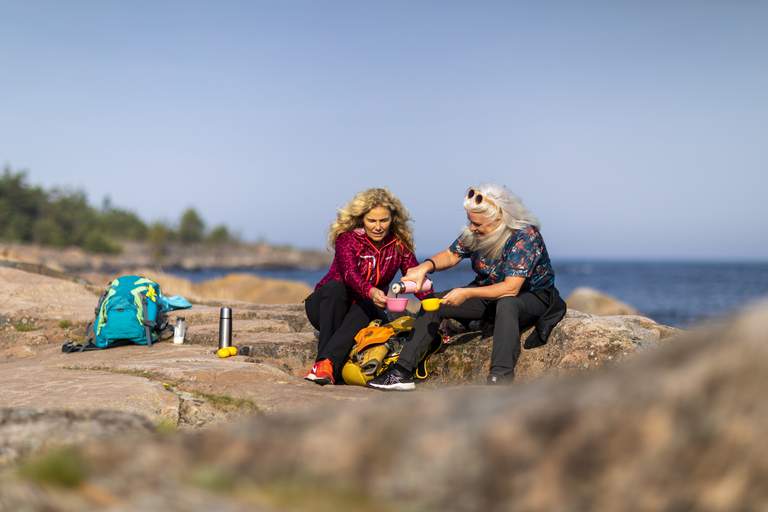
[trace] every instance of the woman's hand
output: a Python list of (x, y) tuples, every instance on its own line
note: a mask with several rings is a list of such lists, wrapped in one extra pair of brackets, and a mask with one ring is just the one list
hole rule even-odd
[(369, 293), (369, 297), (374, 303), (377, 307), (384, 308), (386, 307), (386, 302), (387, 296), (383, 291), (376, 287), (372, 287)]
[(433, 269), (431, 262), (426, 262), (419, 265), (412, 267), (407, 270), (406, 274), (402, 276), (402, 281), (410, 281), (416, 283), (416, 290), (421, 290), (425, 279), (426, 279), (427, 273)]
[(465, 302), (467, 299), (471, 298), (471, 293), (470, 289), (466, 288), (455, 288), (448, 292), (442, 299), (442, 303), (446, 305), (454, 306), (458, 306)]

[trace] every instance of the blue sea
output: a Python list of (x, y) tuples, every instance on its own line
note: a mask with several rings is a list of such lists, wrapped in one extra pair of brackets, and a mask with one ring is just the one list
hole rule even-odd
[[(565, 299), (576, 287), (585, 286), (597, 289), (633, 306), (643, 314), (663, 324), (684, 327), (706, 319), (722, 316), (760, 298), (768, 298), (768, 263), (619, 262), (603, 261), (563, 261), (554, 263), (556, 285)], [(326, 270), (292, 269), (250, 269), (238, 271), (252, 273), (260, 276), (301, 281), (313, 286), (324, 274)], [(433, 275), (436, 291), (469, 284), (475, 276), (466, 260), (456, 268)], [(195, 271), (171, 271), (195, 282), (222, 276), (233, 271), (224, 269), (207, 269)]]

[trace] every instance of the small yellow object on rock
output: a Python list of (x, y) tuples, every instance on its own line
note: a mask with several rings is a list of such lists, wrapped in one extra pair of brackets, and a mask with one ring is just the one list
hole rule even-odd
[(237, 347), (233, 346), (229, 346), (231, 347), (228, 347), (229, 354), (230, 356), (234, 356), (238, 355), (238, 351)]
[(222, 348), (218, 349), (216, 353), (219, 358), (226, 358), (230, 356), (229, 346), (224, 348)]

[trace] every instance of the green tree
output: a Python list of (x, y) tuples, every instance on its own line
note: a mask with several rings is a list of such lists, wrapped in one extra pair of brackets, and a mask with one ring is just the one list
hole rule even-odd
[(46, 193), (39, 187), (33, 187), (27, 184), (27, 172), (13, 172), (10, 167), (6, 166), (0, 179), (0, 238), (16, 241), (32, 242), (34, 234), (34, 225), (48, 199)]
[(85, 237), (82, 243), (82, 246), (85, 250), (96, 253), (117, 254), (121, 252), (122, 248), (108, 236), (101, 232), (93, 230), (89, 232)]
[(206, 238), (206, 243), (212, 245), (216, 245), (232, 243), (234, 241), (234, 238), (230, 233), (228, 229), (225, 225), (218, 225), (212, 229), (209, 233)]
[(89, 205), (85, 192), (59, 188), (48, 191), (28, 183), (26, 171), (14, 171), (6, 165), (0, 175), (0, 239), (61, 247), (71, 245), (78, 246), (90, 251), (112, 253), (121, 251), (118, 241), (127, 240), (146, 240), (157, 259), (166, 254), (170, 243), (178, 240), (186, 244), (205, 242), (213, 244), (230, 243), (237, 240), (224, 225), (217, 226), (206, 236), (205, 223), (195, 209), (189, 208), (182, 214), (178, 233), (163, 223), (155, 223), (149, 227), (133, 212), (113, 207), (110, 197), (104, 197), (100, 209)]
[(50, 217), (41, 217), (35, 221), (33, 228), (33, 241), (38, 244), (44, 245), (63, 246), (67, 245), (67, 237), (58, 222), (54, 219)]
[(125, 210), (119, 209), (111, 209), (101, 213), (99, 223), (105, 232), (117, 239), (143, 240), (147, 239), (148, 227), (135, 213)]
[(189, 208), (182, 214), (179, 229), (179, 238), (182, 243), (187, 244), (200, 243), (203, 239), (205, 229), (205, 225), (202, 219), (194, 208)]
[(161, 222), (155, 222), (149, 226), (147, 233), (147, 242), (149, 245), (153, 259), (159, 262), (167, 254), (169, 246), (174, 237), (174, 233), (168, 226)]

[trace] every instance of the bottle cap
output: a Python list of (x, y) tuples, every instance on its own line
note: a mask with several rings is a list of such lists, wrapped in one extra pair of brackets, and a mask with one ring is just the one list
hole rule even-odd
[(220, 310), (220, 318), (222, 318), (227, 319), (227, 318), (231, 319), (232, 317), (232, 312), (231, 308), (227, 307), (222, 307)]

